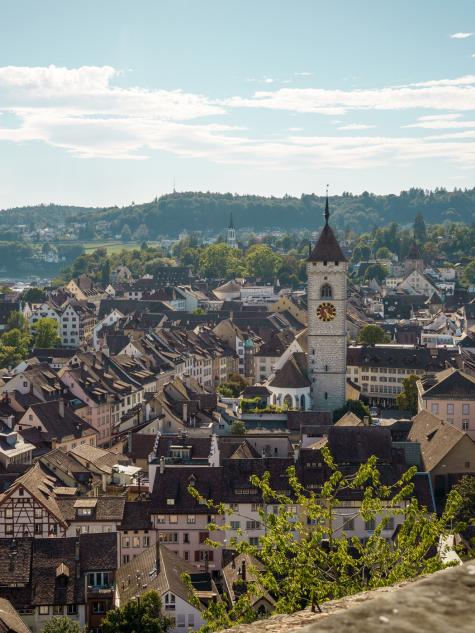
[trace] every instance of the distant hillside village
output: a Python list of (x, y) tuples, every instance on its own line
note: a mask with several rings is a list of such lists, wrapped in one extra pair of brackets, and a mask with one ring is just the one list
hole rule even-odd
[[(146, 274), (133, 272), (141, 253), (115, 264), (104, 254), (80, 260), (84, 271), (53, 285), (21, 292), (6, 288), (0, 300), (0, 558), (0, 621), (5, 630), (39, 633), (53, 616), (64, 616), (95, 633), (99, 633), (106, 614), (144, 596), (150, 590), (158, 591), (171, 633), (198, 630), (207, 620), (211, 604), (232, 610), (249, 587), (249, 620), (273, 613), (278, 596), (259, 582), (265, 566), (259, 554), (263, 541), (281, 509), (311, 532), (319, 524), (294, 497), (290, 473), (295, 473), (306, 494), (319, 495), (336, 468), (351, 479), (371, 457), (389, 491), (414, 467), (412, 495), (427, 516), (439, 517), (452, 487), (475, 476), (475, 285), (463, 283), (464, 268), (434, 259), (428, 262), (422, 241), (413, 234), (403, 259), (388, 251), (350, 261), (350, 241), (333, 231), (331, 205), (327, 197), (322, 228), (302, 258), (303, 282), (289, 283), (285, 276), (249, 274), (252, 258), (239, 255), (240, 232), (231, 216), (222, 244), (226, 256), (249, 268), (221, 276), (205, 275), (192, 265), (164, 265), (156, 260)], [(405, 512), (392, 512), (388, 495), (380, 509), (364, 518), (365, 485), (354, 485), (338, 493), (324, 547), (331, 552), (333, 534), (346, 536), (364, 547), (377, 534), (389, 548), (397, 547)], [(471, 549), (469, 527), (448, 535), (457, 542), (456, 563)], [(253, 477), (265, 477), (277, 496), (269, 499)], [(225, 504), (228, 514), (221, 514), (216, 504)], [(252, 549), (238, 548), (243, 541)]]

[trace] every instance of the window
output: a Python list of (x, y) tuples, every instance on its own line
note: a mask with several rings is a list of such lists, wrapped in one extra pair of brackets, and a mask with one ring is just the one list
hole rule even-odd
[(122, 546), (125, 548), (129, 548), (130, 546), (130, 537), (123, 537), (122, 540)]
[(210, 550), (212, 551), (198, 550), (200, 551), (195, 551), (195, 562), (213, 561), (214, 557), (214, 551)]
[(123, 555), (122, 558), (122, 563), (125, 564), (129, 562), (130, 558), (131, 557), (127, 554), (128, 555)]
[(258, 546), (259, 544), (259, 538), (257, 537), (250, 537), (249, 540), (249, 544), (253, 546)]
[(324, 298), (329, 299), (327, 298), (332, 298), (333, 294), (331, 285), (327, 283), (326, 283), (321, 286), (320, 293), (320, 298)]
[(6, 508), (5, 511), (5, 517), (6, 519), (13, 518), (13, 509), (11, 508)]
[(93, 572), (88, 574), (88, 586), (95, 587), (105, 587), (109, 586), (109, 572)]
[(373, 519), (369, 519), (371, 520), (365, 521), (365, 530), (368, 531), (374, 531), (375, 527), (375, 520)]
[(354, 531), (355, 520), (354, 518), (350, 518), (344, 517), (343, 529), (347, 531)]
[(176, 620), (176, 624), (177, 628), (184, 628), (185, 626), (185, 614), (183, 613), (178, 613), (177, 616)]
[(431, 412), (434, 414), (438, 414), (439, 412), (439, 404), (437, 403), (431, 403)]
[(194, 628), (195, 623), (194, 618), (194, 614), (188, 614), (188, 627), (193, 628)]
[(386, 520), (385, 526), (384, 529), (387, 530), (394, 530), (394, 525), (395, 525), (394, 521), (394, 517), (388, 517)]
[(183, 536), (183, 543), (185, 544), (189, 544), (190, 542), (189, 537), (189, 533), (184, 533)]
[(469, 415), (470, 413), (470, 404), (462, 404), (462, 414), (465, 415)]
[(149, 536), (143, 536), (143, 547), (149, 547), (150, 543), (150, 539)]
[(13, 524), (6, 524), (5, 527), (5, 533), (8, 537), (8, 535), (13, 535)]
[(469, 429), (469, 420), (467, 419), (463, 419), (462, 422), (462, 429), (465, 431)]
[(449, 415), (453, 415), (454, 411), (454, 404), (447, 403), (447, 414)]
[(187, 515), (187, 524), (195, 524), (196, 522), (196, 516), (194, 515)]
[(240, 521), (231, 521), (230, 524), (230, 526), (232, 530), (236, 530), (240, 529)]
[(132, 540), (132, 547), (136, 548), (140, 547), (140, 537), (138, 536), (134, 536)]
[(169, 515), (169, 523), (175, 524), (178, 523), (178, 516), (176, 515)]
[(464, 464), (465, 468), (470, 468), (470, 461), (466, 461)]
[(260, 528), (260, 524), (259, 521), (247, 521), (246, 524), (246, 529), (249, 530), (259, 529)]
[(160, 532), (159, 535), (159, 541), (165, 543), (178, 543), (178, 533), (168, 532)]
[(156, 515), (156, 523), (159, 524), (164, 524), (165, 522), (165, 515)]
[(42, 534), (43, 532), (43, 525), (41, 524), (36, 523), (34, 526), (34, 530), (35, 534)]
[(92, 613), (95, 614), (101, 614), (105, 613), (105, 604), (106, 603), (97, 601), (92, 603)]
[(175, 610), (175, 604), (176, 600), (175, 595), (171, 593), (167, 593), (164, 598), (165, 610)]
[(39, 608), (39, 615), (49, 615), (49, 612), (50, 610), (48, 605), (40, 605)]
[(63, 605), (53, 605), (53, 611), (52, 611), (54, 616), (63, 615)]
[(209, 537), (209, 532), (199, 532), (199, 543), (204, 543)]

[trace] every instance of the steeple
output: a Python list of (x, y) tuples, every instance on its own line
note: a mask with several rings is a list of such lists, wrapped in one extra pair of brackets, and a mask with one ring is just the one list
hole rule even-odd
[(236, 236), (236, 231), (234, 225), (232, 212), (231, 211), (230, 216), (229, 223), (227, 231), (227, 239), (226, 239), (228, 246), (232, 247), (233, 248), (238, 248), (238, 246)]
[(325, 212), (324, 211), (325, 225), (327, 226), (328, 224), (330, 215), (329, 210), (328, 190), (328, 186), (327, 184), (326, 193)]
[(332, 229), (329, 224), (330, 211), (329, 210), (328, 187), (327, 187), (324, 216), (325, 223), (316, 244), (313, 249), (309, 254), (308, 261), (316, 262), (317, 261), (323, 261), (346, 262), (347, 260), (336, 238)]
[(234, 227), (232, 211), (231, 210), (229, 224), (228, 228), (230, 229), (234, 229), (236, 227)]

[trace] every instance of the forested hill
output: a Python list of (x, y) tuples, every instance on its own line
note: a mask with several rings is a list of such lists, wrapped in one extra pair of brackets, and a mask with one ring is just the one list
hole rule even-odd
[[(313, 195), (303, 195), (299, 198), (287, 196), (283, 198), (195, 192), (185, 192), (165, 195), (149, 203), (133, 205), (125, 207), (91, 208), (45, 205), (5, 210), (0, 212), (0, 225), (25, 224), (43, 226), (64, 222), (68, 224), (74, 222), (86, 223), (92, 225), (102, 220), (107, 221), (114, 233), (119, 233), (126, 223), (133, 232), (141, 223), (147, 226), (151, 235), (176, 235), (185, 229), (189, 231), (201, 230), (217, 233), (226, 228), (231, 211), (238, 229), (262, 230), (276, 228), (291, 230), (303, 228), (314, 229), (321, 225), (324, 198)], [(448, 191), (442, 188), (431, 191), (412, 189), (397, 195), (376, 195), (366, 192), (360, 195), (345, 193), (340, 196), (332, 196), (330, 200), (333, 224), (339, 228), (348, 228), (360, 232), (392, 222), (402, 225), (412, 223), (416, 214), (420, 212), (427, 223), (439, 223), (449, 221), (475, 222), (475, 188), (468, 190)]]

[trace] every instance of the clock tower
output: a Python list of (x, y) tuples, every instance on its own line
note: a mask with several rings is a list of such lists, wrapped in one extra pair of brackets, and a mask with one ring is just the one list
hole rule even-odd
[(313, 406), (313, 411), (326, 411), (331, 412), (345, 405), (346, 397), (346, 351), (347, 347), (346, 324), (347, 280), (347, 261), (329, 223), (329, 203), (327, 194), (324, 214), (325, 224), (314, 247), (310, 252), (307, 262), (307, 293), (308, 327), (307, 333), (308, 347), (308, 366)]

